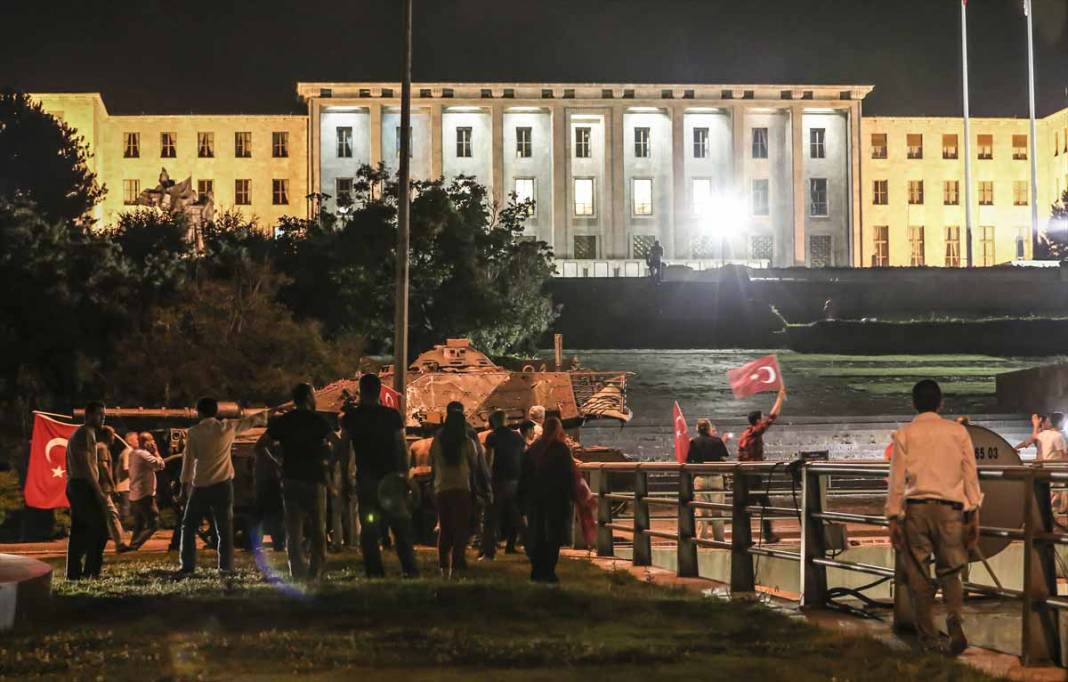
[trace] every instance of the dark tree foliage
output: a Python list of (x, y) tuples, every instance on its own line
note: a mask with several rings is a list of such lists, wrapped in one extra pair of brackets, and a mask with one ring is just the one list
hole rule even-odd
[(1066, 190), (1059, 202), (1051, 207), (1051, 214), (1047, 229), (1039, 238), (1035, 257), (1042, 260), (1055, 260), (1062, 261), (1068, 258), (1068, 190)]
[(107, 189), (97, 184), (96, 176), (87, 168), (88, 146), (71, 128), (44, 111), (41, 106), (22, 93), (4, 92), (0, 94), (0, 197), (11, 202), (32, 201), (43, 218), (50, 222), (62, 221), (70, 225), (83, 228), (91, 223), (90, 212), (95, 205), (104, 195)]

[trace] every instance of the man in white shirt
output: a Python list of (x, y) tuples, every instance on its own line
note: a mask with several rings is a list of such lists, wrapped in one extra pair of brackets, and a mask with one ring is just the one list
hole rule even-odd
[(950, 639), (946, 651), (957, 656), (968, 647), (962, 628), (963, 589), (959, 573), (968, 563), (968, 550), (976, 545), (979, 535), (979, 507), (982, 501), (972, 441), (965, 427), (937, 415), (943, 398), (937, 382), (925, 379), (913, 387), (913, 402), (918, 415), (894, 434), (886, 515), (890, 522), (890, 536), (895, 549), (904, 555), (903, 563), (922, 645), (929, 649), (944, 650), (931, 613), (936, 587), (929, 574), (930, 555), (934, 554), (936, 574), (942, 587), (947, 614), (946, 621)]
[(183, 458), (181, 480), (187, 499), (182, 522), (181, 543), (181, 567), (178, 573), (179, 578), (193, 574), (196, 566), (196, 531), (202, 519), (210, 513), (214, 521), (218, 543), (218, 566), (221, 573), (227, 574), (233, 571), (233, 484), (234, 470), (231, 458), (232, 445), (237, 435), (252, 428), (265, 425), (267, 414), (263, 412), (240, 419), (218, 420), (218, 402), (212, 398), (201, 398), (197, 404), (197, 411), (201, 421), (188, 430), (186, 447)]
[[(1037, 452), (1037, 460), (1041, 462), (1063, 462), (1068, 461), (1068, 442), (1063, 434), (1064, 413), (1058, 412), (1051, 412), (1047, 418), (1036, 414), (1032, 415), (1033, 432), (1031, 437), (1019, 444), (1016, 449), (1020, 450), (1035, 445)], [(1052, 494), (1052, 506), (1055, 513), (1064, 514), (1068, 509), (1068, 493), (1059, 491)]]
[(152, 433), (146, 432), (137, 437), (140, 447), (132, 450), (129, 455), (130, 489), (130, 498), (135, 518), (132, 539), (129, 547), (135, 550), (141, 547), (158, 530), (159, 520), (159, 513), (155, 498), (156, 488), (156, 473), (164, 468), (165, 464), (159, 453)]

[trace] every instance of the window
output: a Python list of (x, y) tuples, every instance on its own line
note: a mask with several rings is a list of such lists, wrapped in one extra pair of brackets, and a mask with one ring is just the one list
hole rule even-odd
[(887, 135), (884, 133), (873, 133), (871, 136), (871, 144), (872, 150), (871, 159), (887, 159)]
[(574, 183), (574, 211), (576, 216), (587, 217), (594, 215), (594, 178), (575, 178)]
[(810, 158), (815, 159), (824, 159), (826, 156), (825, 141), (825, 128), (812, 128), (810, 131)]
[(980, 205), (990, 206), (994, 205), (994, 185), (993, 181), (979, 181), (979, 197), (978, 201)]
[(525, 214), (529, 217), (536, 215), (536, 205), (535, 178), (515, 178), (514, 188), (517, 204), (529, 204)]
[(991, 266), (995, 264), (994, 226), (980, 226), (980, 243), (981, 265), (986, 266)]
[(944, 159), (951, 160), (958, 159), (958, 136), (955, 134), (945, 134), (943, 137), (942, 147), (943, 145), (942, 158)]
[(1016, 254), (1015, 258), (1018, 260), (1026, 260), (1027, 258), (1028, 245), (1030, 244), (1031, 238), (1030, 229), (1026, 227), (1017, 227), (1016, 248)]
[(591, 158), (591, 127), (575, 127), (575, 158)]
[(752, 235), (750, 238), (750, 250), (751, 258), (755, 260), (772, 260), (774, 243), (773, 236), (769, 235)]
[(693, 128), (693, 157), (697, 159), (707, 158), (709, 154), (709, 130), (707, 127)]
[(288, 192), (289, 184), (287, 179), (272, 179), (272, 205), (289, 205)]
[(770, 216), (769, 182), (769, 179), (754, 179), (752, 182), (752, 214), (755, 216)]
[(161, 158), (176, 158), (176, 133), (172, 132), (162, 132), (160, 136), (161, 144), (161, 150), (160, 154)]
[(692, 209), (695, 216), (707, 218), (711, 215), (712, 191), (712, 182), (710, 178), (692, 178)]
[(978, 135), (978, 159), (983, 160), (993, 160), (993, 135), (986, 134), (984, 135)]
[(283, 131), (279, 132), (272, 132), (272, 158), (285, 158), (289, 156), (288, 151), (288, 132)]
[(1013, 186), (1014, 206), (1025, 206), (1029, 205), (1030, 186), (1028, 181), (1014, 181)]
[(532, 127), (516, 127), (516, 154), (518, 158), (532, 158)]
[(944, 205), (959, 205), (959, 181), (952, 180), (950, 181), (945, 181), (944, 186), (943, 199)]
[(140, 193), (139, 184), (139, 180), (133, 179), (123, 179), (123, 203), (126, 205), (136, 205)]
[(960, 267), (960, 226), (945, 226), (945, 267)]
[(874, 251), (872, 255), (872, 267), (889, 267), (889, 226), (875, 226), (874, 231)]
[(213, 180), (209, 179), (201, 179), (197, 181), (197, 191), (198, 199), (203, 200), (214, 195), (214, 187)]
[(1028, 160), (1028, 139), (1027, 135), (1012, 135), (1013, 151), (1013, 160)]
[(472, 127), (456, 127), (456, 158), (472, 158)]
[(768, 128), (754, 128), (752, 131), (752, 158), (757, 159), (768, 159)]
[(632, 211), (634, 216), (651, 216), (653, 213), (653, 183), (652, 179), (644, 178), (634, 178), (632, 181)]
[(235, 182), (235, 204), (240, 205), (251, 205), (250, 190), (251, 181), (248, 179), (237, 179)]
[(830, 235), (811, 235), (809, 242), (810, 263), (811, 267), (827, 267), (833, 265), (832, 240)]
[(124, 149), (123, 154), (124, 158), (139, 158), (139, 133), (124, 133)]
[(647, 127), (636, 127), (634, 130), (634, 153), (636, 158), (650, 158), (650, 129)]
[(346, 127), (337, 127), (335, 132), (336, 138), (336, 158), (353, 158), (353, 134), (352, 127), (344, 126)]
[(632, 242), (632, 258), (645, 260), (648, 256), (657, 238), (653, 235), (633, 235)]
[(910, 266), (916, 267), (925, 265), (925, 253), (924, 230), (924, 226), (909, 226), (908, 231), (908, 237), (910, 248)]
[[(401, 127), (396, 125), (395, 130), (395, 154), (399, 159), (401, 152), (401, 144), (402, 140)], [(413, 158), (414, 150), (412, 143), (411, 145), (412, 135), (412, 128), (409, 127), (409, 136), (408, 152), (409, 158)]]
[(594, 235), (576, 235), (574, 238), (574, 258), (581, 260), (595, 259), (597, 256), (597, 237)]
[(923, 159), (923, 134), (907, 134), (907, 159)]
[(215, 156), (214, 133), (210, 132), (197, 132), (197, 152), (199, 158), (212, 158)]
[(235, 132), (235, 157), (240, 158), (249, 158), (252, 156), (251, 145), (251, 132)]
[(922, 205), (924, 202), (924, 184), (922, 180), (910, 180), (908, 183), (908, 203), (911, 205)]
[(824, 217), (828, 215), (827, 179), (823, 178), (810, 178), (810, 216), (817, 217)]
[(888, 180), (873, 180), (873, 205), (888, 205)]
[(349, 177), (343, 178), (335, 178), (335, 194), (337, 206), (343, 208), (351, 206), (353, 202), (353, 191), (354, 179)]

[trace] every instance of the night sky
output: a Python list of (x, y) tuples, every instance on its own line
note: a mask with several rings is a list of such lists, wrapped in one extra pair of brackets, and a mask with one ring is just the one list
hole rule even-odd
[[(867, 115), (960, 115), (959, 0), (415, 0), (415, 81), (449, 81), (872, 84), (877, 88), (864, 104)], [(268, 113), (302, 110), (293, 91), (296, 81), (400, 80), (400, 0), (201, 1), (115, 0), (68, 2), (5, 0), (0, 11), (0, 85), (33, 91), (101, 91), (111, 113)], [(1020, 0), (970, 0), (969, 17), (973, 115), (1026, 116), (1026, 31)], [(1039, 115), (1068, 107), (1068, 0), (1035, 0)]]

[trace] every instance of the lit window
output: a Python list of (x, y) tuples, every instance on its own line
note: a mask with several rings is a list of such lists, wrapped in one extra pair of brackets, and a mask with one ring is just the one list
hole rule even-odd
[(950, 160), (954, 160), (958, 158), (958, 136), (955, 134), (945, 134), (943, 137), (943, 149), (942, 153), (943, 159)]
[(515, 185), (516, 203), (520, 205), (528, 204), (525, 214), (529, 217), (533, 217), (536, 213), (536, 203), (535, 182), (535, 178), (515, 178)]
[(979, 187), (979, 196), (978, 201), (979, 205), (984, 205), (989, 206), (994, 205), (994, 185), (993, 181), (981, 181), (978, 183)]
[(824, 159), (826, 156), (825, 141), (825, 129), (821, 128), (812, 128), (810, 131), (810, 158), (815, 159)]
[(916, 267), (925, 265), (925, 251), (924, 226), (909, 226), (908, 231), (908, 237), (910, 248), (910, 266)]
[(770, 216), (769, 179), (754, 179), (752, 182), (751, 194), (752, 192), (752, 214), (755, 216)]
[(251, 132), (235, 132), (235, 157), (240, 158), (249, 158), (252, 156), (251, 143)]
[(700, 159), (707, 158), (709, 154), (709, 130), (707, 127), (693, 128), (693, 157)]
[(873, 205), (888, 205), (888, 180), (873, 180)]
[(214, 191), (214, 187), (213, 180), (209, 179), (201, 179), (197, 181), (197, 194), (199, 200), (203, 201), (209, 198), (213, 199)]
[(995, 257), (994, 226), (980, 226), (980, 240), (981, 266), (993, 266), (995, 263)]
[(871, 146), (872, 148), (871, 159), (887, 159), (887, 135), (884, 133), (873, 133), (871, 136)]
[(161, 158), (176, 158), (176, 133), (172, 132), (162, 132), (160, 137), (161, 141)]
[(632, 203), (633, 215), (638, 216), (649, 216), (653, 214), (653, 183), (652, 179), (644, 178), (636, 178), (632, 180)]
[(810, 178), (810, 216), (817, 217), (824, 217), (829, 214), (828, 203), (828, 188), (827, 179), (823, 178)]
[(647, 127), (636, 127), (634, 130), (634, 153), (636, 158), (650, 158), (650, 129)]
[(752, 158), (757, 159), (768, 159), (768, 128), (754, 128), (752, 131)]
[(594, 215), (594, 178), (575, 178), (574, 183), (574, 211), (576, 216), (587, 217)]
[(704, 218), (710, 217), (712, 206), (712, 182), (710, 178), (692, 178), (692, 203), (693, 215)]
[(125, 205), (136, 205), (140, 193), (139, 184), (139, 180), (133, 179), (123, 179), (123, 201)]
[(907, 159), (923, 159), (923, 134), (907, 134)]
[(283, 131), (279, 132), (272, 132), (272, 157), (277, 158), (285, 158), (289, 156), (288, 151), (288, 132)]
[(924, 202), (924, 184), (922, 180), (912, 180), (908, 182), (908, 203), (912, 205), (922, 205)]
[(338, 207), (343, 208), (351, 206), (353, 202), (353, 188), (354, 180), (350, 177), (340, 177), (335, 179), (335, 191), (336, 203)]
[(235, 182), (235, 204), (240, 205), (251, 205), (250, 188), (251, 181), (247, 179), (237, 179)]
[(336, 127), (336, 158), (353, 158), (353, 131), (351, 126)]
[(214, 145), (214, 133), (210, 132), (197, 132), (197, 149), (199, 158), (212, 158), (215, 156)]
[(456, 158), (472, 158), (472, 127), (456, 127)]
[(532, 158), (532, 127), (516, 127), (516, 153), (518, 158)]
[(994, 158), (993, 151), (993, 135), (987, 134), (982, 134), (977, 137), (978, 146), (978, 159), (983, 160), (991, 160)]
[(139, 133), (124, 133), (124, 149), (123, 154), (124, 158), (139, 158)]
[(591, 158), (591, 127), (575, 127), (575, 158)]
[(1014, 181), (1013, 185), (1014, 201), (1014, 206), (1025, 206), (1029, 205), (1030, 186), (1028, 181)]
[(288, 192), (289, 184), (287, 179), (272, 179), (272, 205), (289, 205)]
[(945, 267), (960, 267), (960, 226), (945, 226)]
[(944, 205), (959, 205), (959, 181), (954, 180), (944, 182)]
[(875, 226), (874, 241), (874, 251), (872, 257), (872, 263), (873, 267), (889, 267), (889, 226)]
[(750, 250), (751, 258), (755, 260), (764, 260), (768, 261), (772, 260), (774, 243), (773, 236), (769, 235), (753, 235), (750, 239)]
[(1013, 160), (1028, 160), (1028, 139), (1027, 135), (1012, 135), (1013, 151)]
[(588, 260), (597, 258), (597, 237), (594, 235), (576, 235), (574, 238), (574, 258), (580, 260)]

